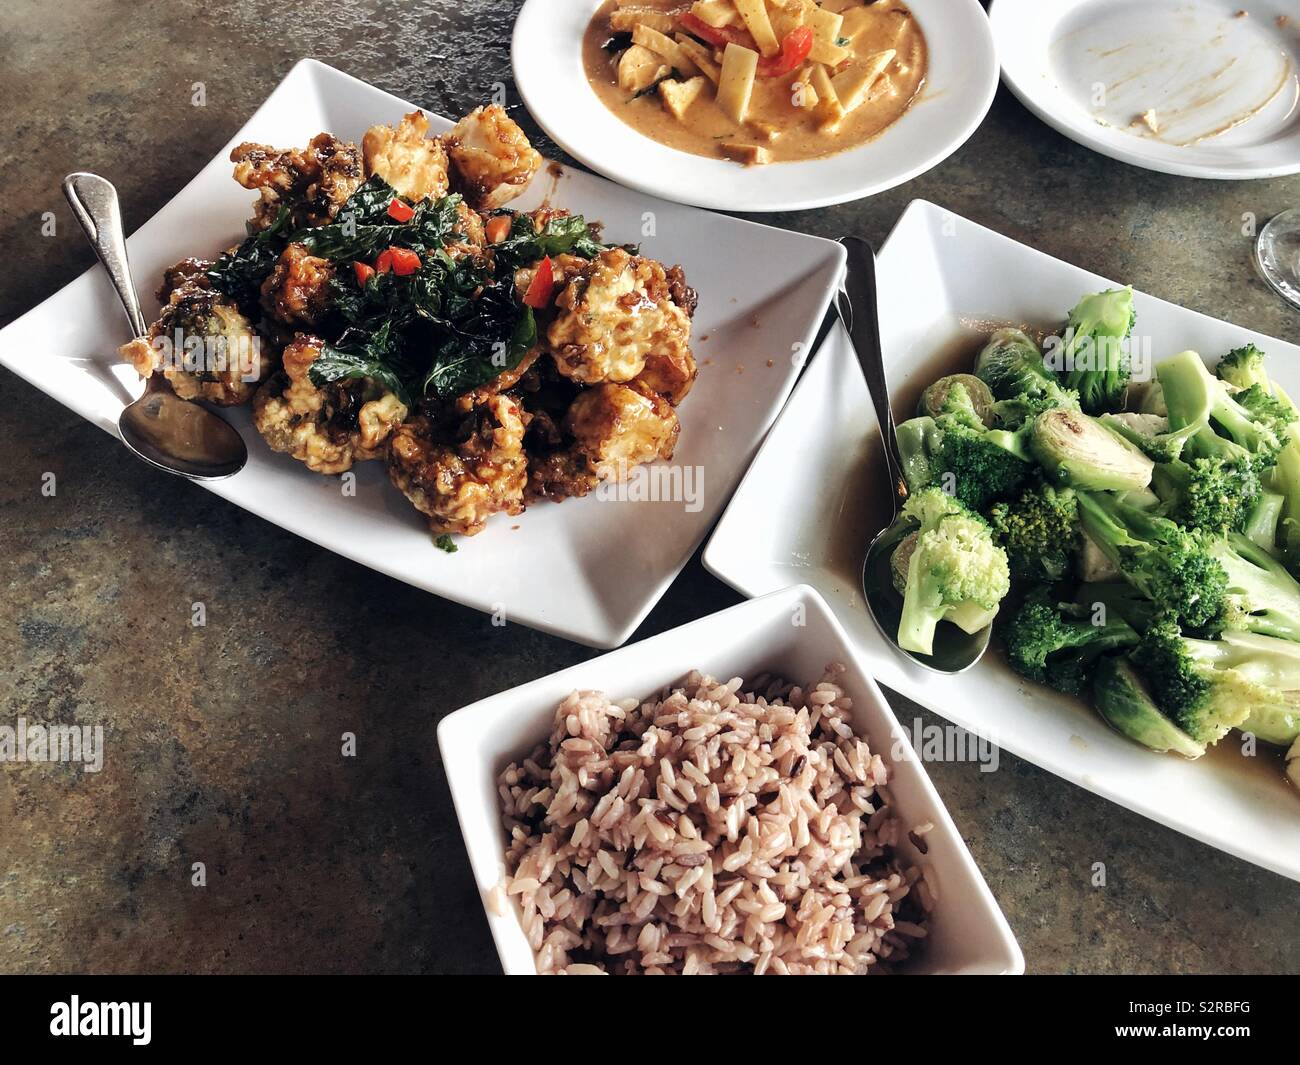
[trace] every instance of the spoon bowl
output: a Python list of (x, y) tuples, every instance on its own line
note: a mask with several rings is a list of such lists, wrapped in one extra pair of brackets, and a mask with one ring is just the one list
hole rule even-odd
[(953, 623), (939, 622), (930, 656), (899, 647), (897, 637), (903, 601), (892, 580), (891, 557), (895, 548), (916, 526), (914, 522), (900, 517), (900, 507), (909, 494), (898, 456), (896, 433), (880, 344), (875, 259), (871, 246), (859, 237), (843, 238), (848, 256), (845, 284), (836, 306), (855, 347), (876, 412), (891, 486), (892, 520), (874, 537), (866, 552), (862, 574), (864, 599), (877, 628), (894, 648), (928, 670), (949, 675), (965, 672), (980, 661), (990, 642), (992, 625), (970, 635)]
[[(147, 380), (144, 393), (122, 411), (117, 425), (120, 438), (132, 453), (158, 469), (194, 480), (214, 480), (232, 476), (245, 466), (249, 454), (241, 436), (230, 424), (210, 410), (175, 396), (156, 375)], [(130, 274), (116, 190), (106, 178), (80, 171), (66, 176), (62, 188), (77, 218), (105, 268), (129, 320), (134, 338), (144, 336), (147, 328)]]

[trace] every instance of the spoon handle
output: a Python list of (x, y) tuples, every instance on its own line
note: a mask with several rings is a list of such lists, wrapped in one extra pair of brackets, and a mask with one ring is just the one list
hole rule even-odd
[(874, 405), (884, 448), (886, 464), (890, 479), (895, 513), (909, 493), (900, 462), (894, 420), (882, 354), (879, 327), (876, 261), (872, 246), (861, 237), (849, 236), (840, 240), (847, 250), (847, 269), (844, 286), (837, 295), (837, 310), (851, 338)]
[(105, 268), (130, 322), (134, 337), (144, 336), (147, 328), (131, 278), (116, 189), (107, 179), (91, 173), (77, 172), (65, 176), (62, 187), (75, 215)]

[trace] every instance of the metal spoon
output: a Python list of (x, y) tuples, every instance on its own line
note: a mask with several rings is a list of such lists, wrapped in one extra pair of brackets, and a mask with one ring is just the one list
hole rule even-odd
[(991, 625), (972, 635), (947, 621), (938, 624), (931, 656), (902, 649), (896, 641), (903, 599), (894, 587), (890, 562), (895, 547), (917, 526), (909, 520), (900, 520), (900, 508), (909, 493), (898, 455), (896, 432), (882, 356), (879, 330), (875, 255), (870, 245), (859, 237), (842, 238), (848, 254), (845, 285), (837, 297), (837, 310), (852, 340), (876, 411), (891, 489), (891, 520), (868, 545), (862, 577), (864, 595), (869, 611), (880, 632), (895, 648), (929, 670), (952, 675), (968, 670), (980, 660), (989, 644)]
[[(119, 435), (128, 449), (153, 467), (194, 480), (212, 480), (230, 477), (244, 467), (249, 455), (241, 435), (221, 417), (198, 404), (182, 400), (166, 387), (161, 373), (147, 379), (143, 395), (123, 409), (118, 422)], [(116, 189), (107, 179), (87, 172), (69, 174), (62, 183), (65, 194), (105, 269), (128, 317), (134, 338), (145, 336), (147, 328), (130, 275)]]

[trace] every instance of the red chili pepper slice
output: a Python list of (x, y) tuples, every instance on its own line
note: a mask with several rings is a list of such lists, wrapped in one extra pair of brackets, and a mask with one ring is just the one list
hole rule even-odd
[(390, 203), (387, 209), (387, 215), (395, 221), (399, 223), (404, 223), (410, 220), (414, 214), (414, 208), (395, 197)]
[(549, 256), (542, 259), (531, 281), (524, 297), (524, 303), (531, 308), (540, 310), (550, 306), (555, 286), (554, 270), (552, 261)]
[(497, 215), (488, 220), (486, 224), (486, 238), (489, 244), (499, 243), (507, 237), (511, 228), (511, 217), (507, 215)]
[(408, 276), (418, 271), (421, 265), (421, 260), (419, 254), (409, 249), (393, 247), (388, 250), (391, 257), (392, 271), (399, 276)]
[(780, 77), (791, 73), (807, 59), (812, 49), (814, 41), (813, 31), (809, 27), (801, 26), (792, 30), (783, 40), (781, 53), (776, 56), (760, 59), (757, 68), (757, 75), (764, 77)]
[(679, 15), (679, 21), (684, 29), (715, 47), (725, 47), (729, 42), (748, 46), (752, 40), (747, 33), (732, 27), (712, 27), (690, 11)]
[(367, 264), (359, 261), (355, 261), (352, 263), (358, 285), (362, 287), (374, 276), (376, 272), (374, 268)]

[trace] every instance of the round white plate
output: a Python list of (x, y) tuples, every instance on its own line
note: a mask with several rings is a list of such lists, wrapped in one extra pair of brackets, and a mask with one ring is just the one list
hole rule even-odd
[(928, 41), (930, 69), (922, 94), (900, 121), (870, 143), (826, 158), (745, 168), (729, 160), (715, 160), (670, 148), (638, 133), (606, 108), (586, 80), (581, 55), (583, 34), (602, 0), (527, 0), (516, 21), (512, 45), (513, 74), (526, 106), (547, 134), (571, 155), (603, 175), (633, 189), (683, 203), (723, 210), (758, 212), (816, 208), (861, 198), (892, 188), (936, 166), (962, 145), (982, 122), (996, 93), (998, 66), (988, 21), (977, 0), (909, 0)]
[[(1266, 178), (1300, 172), (1300, 6), (1289, 0), (994, 0), (989, 14), (1007, 85), (1030, 110), (1064, 135), (1107, 156), (1151, 170), (1177, 175), (1218, 179)], [(1157, 132), (1152, 132), (1139, 118), (1154, 110)]]

